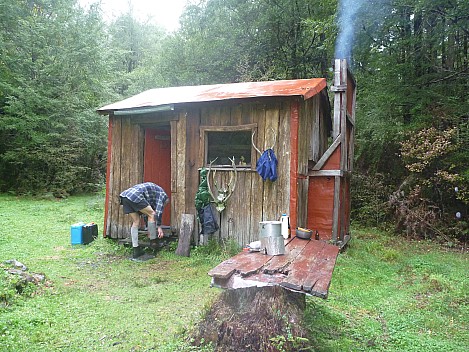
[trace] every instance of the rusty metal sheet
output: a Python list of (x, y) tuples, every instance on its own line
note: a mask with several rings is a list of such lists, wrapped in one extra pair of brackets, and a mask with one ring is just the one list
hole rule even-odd
[(301, 96), (306, 100), (317, 94), (326, 87), (326, 80), (323, 78), (312, 78), (310, 79), (286, 80), (255, 82), (247, 82), (224, 84), (174, 87), (151, 89), (121, 101), (104, 106), (98, 109), (99, 113), (106, 114), (118, 110), (155, 107), (174, 104), (217, 101), (231, 99), (253, 98), (260, 97), (293, 96)]
[(307, 227), (319, 233), (321, 239), (328, 240), (332, 239), (332, 235), (334, 200), (334, 193), (335, 181), (334, 177), (312, 177), (309, 179), (308, 202)]

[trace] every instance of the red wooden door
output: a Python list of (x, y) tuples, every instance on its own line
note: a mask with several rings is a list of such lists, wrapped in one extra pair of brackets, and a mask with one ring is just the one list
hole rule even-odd
[[(162, 187), (170, 197), (171, 183), (171, 150), (170, 129), (154, 129), (146, 128), (145, 133), (144, 162), (144, 182), (152, 182)], [(162, 222), (163, 225), (170, 225), (171, 214), (171, 208), (169, 204), (165, 208), (163, 213)]]

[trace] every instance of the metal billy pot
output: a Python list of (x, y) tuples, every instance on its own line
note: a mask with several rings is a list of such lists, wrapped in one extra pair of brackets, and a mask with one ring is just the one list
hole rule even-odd
[(281, 221), (263, 221), (259, 223), (259, 237), (261, 244), (261, 252), (265, 254), (272, 255), (283, 255), (285, 252), (285, 248), (284, 239), (281, 232)]
[(296, 231), (296, 237), (307, 240), (311, 239), (312, 235), (312, 230), (299, 227), (298, 227)]

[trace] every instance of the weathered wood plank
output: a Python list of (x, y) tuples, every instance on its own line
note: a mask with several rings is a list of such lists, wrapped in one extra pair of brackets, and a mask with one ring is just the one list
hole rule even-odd
[(308, 170), (308, 156), (309, 144), (311, 133), (309, 126), (311, 129), (311, 125), (308, 121), (312, 118), (310, 109), (307, 109), (307, 105), (306, 107), (305, 104), (299, 104), (299, 119), (298, 142), (298, 173), (301, 175), (306, 175)]
[[(171, 133), (170, 131), (171, 137), (171, 193), (177, 192), (177, 177), (178, 173), (177, 164), (177, 137), (178, 121), (171, 121), (170, 125), (171, 127)], [(171, 211), (171, 220), (172, 224), (175, 216), (173, 211)], [(173, 201), (172, 204), (176, 204)]]
[(246, 190), (246, 179), (250, 177), (251, 171), (245, 171), (239, 172), (238, 170), (237, 183), (236, 188), (232, 196), (228, 202), (229, 218), (228, 217), (229, 227), (229, 236), (234, 240), (240, 241), (242, 245), (246, 244), (245, 239), (247, 234), (247, 230), (250, 226), (250, 219), (245, 215), (250, 213), (247, 211), (250, 207), (250, 188)]
[(258, 286), (280, 285), (288, 289), (302, 292), (324, 298), (328, 296), (328, 291), (337, 256), (340, 248), (326, 243), (322, 241), (293, 238), (286, 246), (286, 254), (282, 256), (269, 256), (259, 253), (243, 252), (223, 262), (209, 272), (212, 279), (212, 284), (224, 288), (232, 288)]
[(285, 254), (283, 255), (273, 257), (265, 266), (263, 270), (265, 273), (272, 274), (278, 272), (286, 274), (290, 265), (297, 257), (308, 243), (308, 241), (304, 240), (294, 237), (286, 246)]
[(324, 298), (327, 298), (328, 291), (332, 277), (332, 275), (335, 265), (337, 256), (339, 252), (339, 247), (331, 245), (326, 245), (317, 260), (315, 260), (314, 271), (308, 274), (304, 281), (303, 285), (303, 289), (308, 292), (310, 292), (314, 295)]
[[(277, 103), (272, 106), (268, 106), (266, 110), (264, 131), (265, 135), (264, 140), (264, 150), (270, 148), (274, 145), (279, 146), (278, 140), (280, 132), (279, 129), (279, 108)], [(280, 219), (279, 206), (277, 199), (278, 189), (283, 185), (279, 185), (279, 180), (273, 182), (269, 180), (266, 180), (264, 186), (263, 207), (265, 220), (276, 220)], [(283, 157), (279, 159), (283, 161)]]
[(242, 104), (235, 104), (231, 106), (230, 115), (230, 125), (234, 126), (241, 125), (243, 124), (242, 119)]
[(311, 133), (309, 157), (308, 158), (316, 163), (319, 159), (321, 142), (320, 135), (320, 96), (316, 96), (312, 98), (311, 97), (310, 102), (311, 106), (310, 107), (312, 115), (311, 124), (311, 129), (312, 133)]
[(314, 266), (314, 258), (316, 258), (323, 249), (326, 244), (322, 241), (310, 240), (306, 246), (305, 246), (292, 265), (287, 277), (280, 285), (296, 290), (302, 290), (303, 281), (306, 275), (311, 271)]
[[(253, 125), (253, 130), (257, 130), (258, 126), (257, 121), (255, 117), (254, 110), (255, 104), (251, 103), (245, 103), (242, 107), (241, 116), (241, 120), (242, 124), (249, 125)], [(254, 148), (251, 148), (251, 170), (255, 171), (256, 167), (257, 153)]]
[(111, 214), (110, 231), (111, 238), (119, 238), (119, 232), (121, 225), (123, 214), (120, 209), (119, 201), (119, 197), (121, 185), (121, 159), (122, 129), (122, 120), (119, 118), (113, 118), (112, 132), (113, 134), (112, 142), (111, 177), (111, 183), (112, 187), (109, 201), (110, 203), (110, 208), (109, 210)]
[(199, 135), (200, 117), (197, 110), (192, 110), (187, 113), (187, 118), (186, 145), (191, 147), (186, 148), (186, 158), (187, 162), (185, 170), (186, 178), (186, 205), (185, 212), (193, 214), (196, 216), (195, 203), (195, 197), (199, 184), (199, 178), (195, 175), (199, 175), (198, 167), (199, 163), (198, 156), (199, 156), (200, 140)]
[(271, 275), (260, 272), (246, 277), (241, 277), (239, 274), (233, 273), (226, 279), (213, 277), (212, 278), (211, 286), (227, 289), (234, 289), (250, 287), (261, 287), (278, 285), (279, 283), (283, 281), (285, 275), (278, 273)]
[(231, 110), (230, 106), (224, 104), (220, 107), (219, 112), (219, 116), (217, 125), (224, 126), (231, 126)]
[(276, 201), (279, 205), (277, 210), (280, 217), (283, 214), (290, 214), (290, 160), (291, 156), (290, 149), (290, 104), (282, 103), (279, 108), (279, 134), (276, 146), (274, 150), (277, 156), (278, 162), (278, 178), (276, 182), (278, 183)]
[(313, 170), (317, 171), (322, 169), (330, 157), (340, 145), (340, 138), (336, 138), (321, 157), (320, 159), (313, 168)]
[(289, 187), (290, 189), (290, 222), (292, 229), (292, 234), (294, 234), (297, 224), (298, 196), (297, 184), (298, 174), (298, 121), (300, 109), (300, 103), (298, 99), (292, 99), (290, 102), (290, 149), (290, 155), (291, 153), (290, 162)]
[(270, 260), (273, 256), (262, 254), (258, 252), (241, 252), (235, 256), (221, 263), (214, 268), (209, 271), (208, 275), (213, 277), (226, 279), (227, 278), (234, 273), (238, 273), (242, 276), (246, 276), (260, 271), (264, 264)]
[[(259, 174), (255, 171), (252, 175), (251, 182), (251, 213), (250, 211), (251, 222), (250, 239), (246, 242), (250, 242), (260, 239), (258, 238), (259, 226), (259, 222), (265, 220), (263, 217), (264, 213), (263, 208), (263, 203), (264, 183)], [(265, 114), (264, 104), (258, 103), (252, 106), (253, 122), (257, 124), (258, 128), (254, 137), (254, 142), (258, 149), (263, 150), (264, 148), (264, 136)], [(256, 151), (255, 158), (251, 161), (255, 166), (260, 155)]]
[[(186, 199), (185, 187), (186, 185), (185, 173), (179, 171), (184, 170), (187, 164), (186, 159), (186, 151), (187, 147), (186, 140), (186, 130), (187, 120), (184, 112), (180, 113), (179, 121), (177, 121), (177, 129), (176, 136), (177, 140), (176, 161), (176, 173), (177, 177), (176, 182), (177, 192), (173, 194), (173, 198), (175, 198), (174, 205), (175, 209), (185, 209)], [(180, 224), (183, 211), (177, 211), (176, 217), (172, 219), (177, 223), (175, 224)]]
[[(120, 187), (119, 193), (123, 190), (128, 188), (132, 186), (130, 181), (131, 171), (135, 161), (132, 154), (133, 145), (136, 141), (132, 141), (132, 127), (130, 123), (130, 117), (126, 116), (127, 117), (122, 117), (122, 134), (121, 149), (120, 153), (121, 157), (121, 162), (120, 169), (121, 174)], [(124, 215), (120, 208), (120, 218), (119, 222), (121, 226), (119, 228), (118, 234), (118, 238), (124, 238), (130, 236), (130, 217)]]
[[(154, 113), (142, 114), (137, 114), (132, 116), (131, 122), (132, 124), (145, 125), (153, 125), (154, 127), (155, 121), (155, 113), (153, 112)], [(177, 112), (175, 111), (170, 111), (168, 112), (159, 112), (158, 115), (158, 123), (167, 122), (178, 120), (179, 116)]]
[(296, 226), (299, 227), (303, 227), (303, 228), (307, 227), (307, 220), (308, 202), (306, 201), (308, 198), (309, 184), (309, 180), (306, 178), (300, 178), (297, 182), (298, 185), (297, 190), (299, 200), (297, 210), (297, 221)]

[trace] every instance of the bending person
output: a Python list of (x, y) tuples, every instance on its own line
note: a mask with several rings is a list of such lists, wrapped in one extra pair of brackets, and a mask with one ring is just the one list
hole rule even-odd
[(169, 202), (169, 198), (163, 189), (159, 186), (150, 182), (135, 185), (123, 191), (120, 195), (120, 203), (123, 207), (124, 214), (129, 214), (132, 220), (131, 231), (131, 236), (133, 251), (133, 258), (137, 258), (144, 254), (143, 249), (139, 246), (138, 239), (138, 231), (140, 223), (140, 214), (148, 216), (148, 229), (150, 240), (150, 248), (156, 248), (156, 238), (162, 238), (164, 235), (161, 225), (161, 221), (164, 208)]

